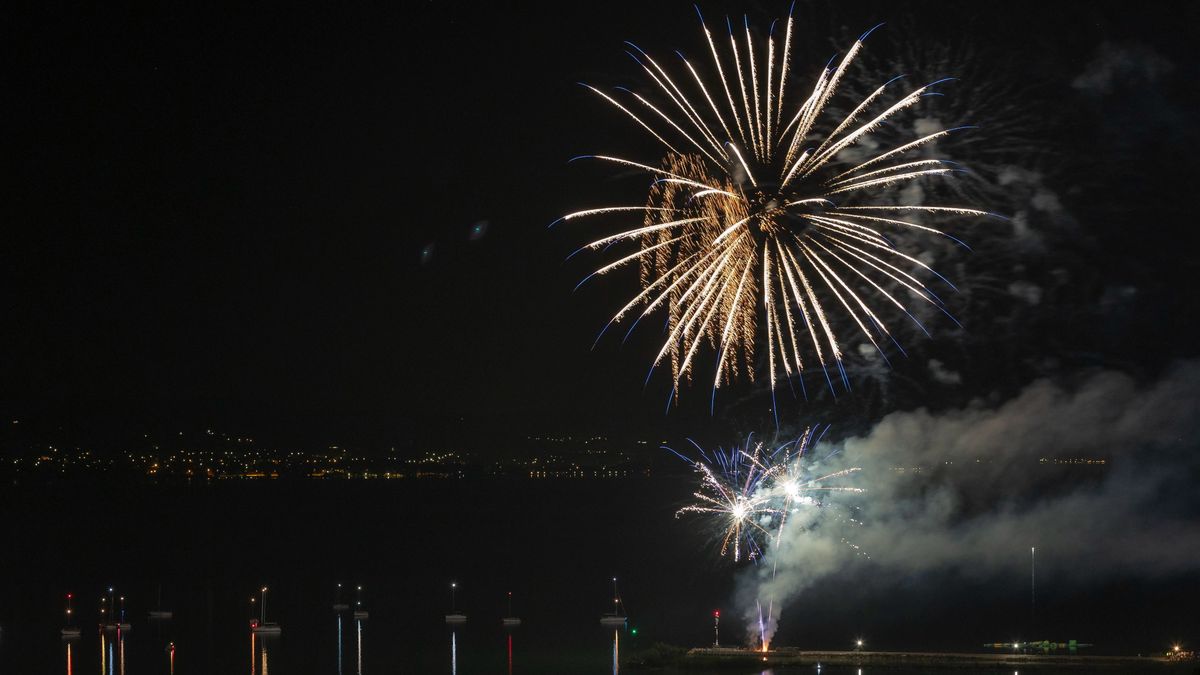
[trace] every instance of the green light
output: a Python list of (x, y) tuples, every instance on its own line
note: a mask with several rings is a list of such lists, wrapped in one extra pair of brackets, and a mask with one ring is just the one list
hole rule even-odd
[(638, 632), (636, 628), (632, 628), (631, 630), (631, 634), (635, 636), (636, 636)]

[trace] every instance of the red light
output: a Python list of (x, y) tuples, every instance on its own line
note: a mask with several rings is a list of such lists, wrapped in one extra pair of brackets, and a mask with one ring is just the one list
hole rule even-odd
[(719, 618), (720, 614), (719, 610), (715, 610), (717, 611), (714, 611), (714, 617)]
[(67, 594), (67, 599), (72, 599), (73, 597), (74, 596), (70, 593)]

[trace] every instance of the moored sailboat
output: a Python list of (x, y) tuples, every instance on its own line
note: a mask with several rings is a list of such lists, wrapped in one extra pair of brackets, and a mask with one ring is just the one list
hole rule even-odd
[(617, 587), (617, 579), (614, 575), (612, 579), (613, 585), (613, 612), (603, 614), (600, 618), (600, 624), (604, 626), (624, 626), (627, 620), (626, 616), (622, 611), (621, 602)]
[(514, 615), (512, 608), (512, 593), (510, 590), (507, 594), (508, 611), (506, 616), (502, 618), (502, 625), (506, 627), (515, 627), (521, 625), (521, 619)]
[(457, 586), (456, 582), (451, 582), (451, 612), (445, 615), (445, 622), (448, 624), (461, 624), (467, 622), (467, 616), (459, 611), (456, 606), (456, 590)]

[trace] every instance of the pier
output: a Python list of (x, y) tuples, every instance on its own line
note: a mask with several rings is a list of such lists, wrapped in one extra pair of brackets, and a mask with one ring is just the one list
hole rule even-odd
[(1009, 670), (1017, 671), (1055, 669), (1101, 670), (1120, 669), (1122, 673), (1147, 672), (1160, 672), (1178, 665), (1160, 657), (1035, 654), (1017, 654), (868, 651), (806, 651), (789, 648), (779, 648), (765, 652), (741, 648), (695, 648), (688, 651), (681, 662), (689, 668), (710, 668), (717, 669), (771, 666), (821, 666), (890, 668), (935, 668)]

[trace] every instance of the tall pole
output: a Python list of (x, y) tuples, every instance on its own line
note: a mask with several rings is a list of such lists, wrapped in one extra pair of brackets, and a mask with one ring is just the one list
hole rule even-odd
[(720, 614), (719, 610), (714, 610), (714, 647), (719, 647), (719, 622)]
[(265, 624), (265, 595), (268, 589), (265, 586), (261, 588), (260, 615), (260, 625)]
[(1033, 627), (1033, 623), (1035, 619), (1036, 597), (1036, 547), (1031, 547), (1031, 630)]

